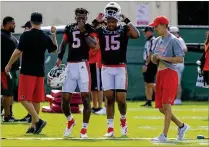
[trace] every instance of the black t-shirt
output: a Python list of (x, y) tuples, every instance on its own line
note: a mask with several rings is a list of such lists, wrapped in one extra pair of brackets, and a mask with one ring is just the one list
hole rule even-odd
[(45, 52), (47, 49), (49, 53), (55, 51), (57, 48), (57, 46), (53, 44), (53, 43), (50, 37), (45, 34), (42, 30), (34, 29), (32, 29), (32, 30), (24, 32), (21, 36), (19, 41), (18, 48), (19, 50), (23, 52), (22, 57), (21, 74), (29, 75), (34, 76), (40, 77), (44, 77), (44, 64)]
[[(66, 39), (65, 41), (69, 42), (68, 43), (68, 49), (69, 49), (68, 53), (67, 62), (79, 62), (84, 60), (88, 60), (88, 53), (90, 48), (86, 42), (84, 33), (81, 33), (77, 25), (77, 23), (73, 23), (66, 26), (64, 32), (64, 39)], [(86, 31), (89, 33), (91, 33), (93, 30), (93, 28), (91, 28), (90, 24), (85, 24)], [(59, 53), (58, 56), (61, 60), (63, 57), (63, 53)]]
[[(2, 72), (5, 71), (5, 67), (9, 61), (12, 55), (12, 54), (16, 48), (18, 43), (17, 39), (9, 32), (3, 29), (1, 29), (1, 70)], [(12, 67), (12, 70), (18, 70), (19, 68), (19, 58), (18, 61), (15, 62)]]
[(127, 47), (129, 38), (127, 34), (129, 29), (127, 25), (121, 26), (123, 25), (119, 25), (114, 31), (110, 31), (107, 27), (102, 27), (98, 29), (97, 30), (99, 38), (100, 46), (102, 57), (102, 63), (108, 65), (116, 65), (126, 63), (126, 59)]

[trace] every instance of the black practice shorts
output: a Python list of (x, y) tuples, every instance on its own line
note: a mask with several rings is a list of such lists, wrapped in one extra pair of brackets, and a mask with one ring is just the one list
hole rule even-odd
[(152, 63), (151, 60), (149, 64), (148, 63), (147, 71), (143, 73), (144, 81), (144, 82), (149, 83), (155, 83), (155, 78), (157, 71), (157, 65)]
[(101, 69), (97, 67), (96, 63), (92, 63), (94, 64), (90, 64), (91, 79), (91, 91), (101, 91), (102, 89), (102, 84), (101, 73)]
[(204, 81), (205, 85), (209, 85), (209, 71), (203, 71)]

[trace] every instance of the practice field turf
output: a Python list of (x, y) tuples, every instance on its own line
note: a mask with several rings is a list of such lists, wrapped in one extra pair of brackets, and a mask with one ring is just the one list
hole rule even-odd
[[(177, 116), (191, 127), (186, 134), (185, 141), (179, 142), (175, 140), (177, 134), (177, 130), (176, 126), (172, 122), (168, 136), (169, 137), (169, 141), (165, 143), (150, 142), (150, 138), (157, 137), (162, 131), (163, 117), (157, 109), (151, 108), (143, 108), (139, 106), (143, 103), (141, 102), (128, 102), (127, 117), (128, 124), (129, 128), (129, 132), (127, 137), (122, 137), (120, 133), (119, 118), (119, 114), (116, 106), (115, 124), (115, 138), (107, 139), (103, 137), (106, 131), (107, 127), (106, 120), (106, 116), (100, 116), (92, 114), (88, 128), (88, 133), (89, 139), (83, 140), (79, 140), (79, 133), (81, 128), (82, 122), (82, 114), (75, 114), (73, 115), (77, 122), (70, 137), (63, 139), (63, 132), (66, 126), (66, 119), (63, 114), (57, 114), (41, 113), (42, 118), (47, 121), (47, 126), (43, 130), (41, 134), (37, 135), (26, 135), (25, 133), (28, 128), (28, 124), (20, 123), (1, 123), (1, 135), (3, 139), (1, 141), (2, 146), (9, 146), (32, 147), (43, 147), (48, 146), (53, 147), (64, 146), (68, 147), (77, 146), (174, 146), (208, 146), (208, 139), (198, 140), (196, 138), (197, 135), (203, 135), (208, 138), (208, 125), (209, 121), (208, 110), (208, 102), (185, 102), (180, 106), (174, 106), (173, 109)], [(14, 113), (16, 118), (20, 118), (26, 115), (26, 111), (24, 109), (21, 104), (14, 104)], [(45, 103), (44, 105), (49, 105)]]

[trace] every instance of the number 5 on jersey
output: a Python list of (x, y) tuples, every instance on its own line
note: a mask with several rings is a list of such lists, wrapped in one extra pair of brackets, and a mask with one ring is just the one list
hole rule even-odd
[(120, 34), (118, 35), (111, 36), (107, 35), (105, 36), (106, 42), (106, 46), (105, 51), (114, 50), (119, 50), (120, 48), (120, 41), (119, 41), (116, 39), (120, 37)]
[(79, 48), (81, 45), (80, 39), (79, 39), (78, 35), (80, 35), (80, 31), (73, 31), (72, 33), (73, 37), (73, 41), (72, 48)]

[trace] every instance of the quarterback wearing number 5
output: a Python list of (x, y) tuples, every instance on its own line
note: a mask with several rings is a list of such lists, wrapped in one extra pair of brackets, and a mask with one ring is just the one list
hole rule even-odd
[(60, 52), (58, 55), (58, 59), (56, 63), (58, 67), (60, 65), (65, 52), (66, 45), (68, 44), (69, 52), (68, 50), (67, 67), (67, 76), (62, 89), (63, 96), (62, 99), (62, 109), (68, 121), (66, 129), (63, 136), (69, 136), (75, 123), (75, 119), (72, 117), (69, 105), (72, 97), (72, 93), (76, 90), (77, 84), (80, 90), (83, 102), (84, 107), (83, 112), (83, 123), (80, 135), (81, 138), (87, 138), (87, 128), (90, 117), (91, 112), (90, 99), (89, 95), (91, 90), (90, 88), (91, 86), (90, 71), (88, 63), (88, 57), (89, 47), (95, 48), (96, 44), (95, 40), (88, 35), (92, 32), (90, 24), (86, 24), (88, 10), (81, 8), (77, 8), (75, 11), (75, 15), (76, 23), (71, 24), (66, 26), (62, 42), (60, 46)]
[[(127, 85), (128, 85), (126, 65), (126, 56), (128, 41), (129, 38), (134, 39), (139, 39), (139, 33), (136, 27), (134, 27), (128, 18), (121, 14), (121, 8), (118, 4), (114, 2), (109, 2), (105, 8), (104, 13), (105, 18), (107, 21), (107, 26), (102, 27), (97, 30), (100, 42), (100, 47), (102, 55), (102, 82), (105, 93), (107, 100), (107, 110), (108, 130), (104, 137), (112, 137), (114, 134), (114, 104), (116, 99), (120, 113), (120, 121), (121, 131), (122, 135), (126, 135), (128, 128), (126, 121), (126, 111), (127, 107), (126, 100)], [(118, 24), (121, 20), (125, 25)]]

